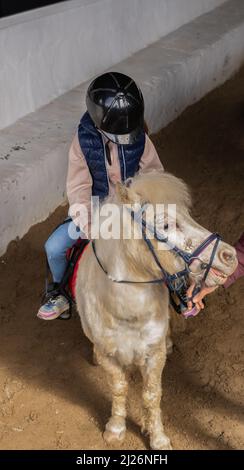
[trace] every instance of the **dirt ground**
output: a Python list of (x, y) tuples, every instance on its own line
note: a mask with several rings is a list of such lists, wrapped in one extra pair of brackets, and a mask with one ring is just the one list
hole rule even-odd
[[(36, 319), (36, 313), (40, 302), (45, 270), (42, 248), (45, 240), (52, 229), (63, 217), (65, 209), (60, 207), (48, 220), (32, 228), (23, 240), (11, 243), (7, 253), (0, 262), (0, 449), (108, 449), (102, 438), (102, 432), (110, 411), (109, 392), (102, 369), (91, 364), (91, 346), (82, 333), (77, 313), (68, 322), (60, 321), (46, 322)], [(163, 389), (162, 410), (166, 429), (175, 449), (244, 449), (244, 364), (243, 359), (244, 341), (244, 280), (240, 280), (227, 291), (222, 288), (208, 298), (206, 311), (195, 319), (187, 320), (184, 332), (181, 325), (174, 334), (175, 347), (163, 373)], [(236, 77), (189, 109), (176, 121), (152, 138), (166, 169), (183, 178), (192, 188), (194, 204), (193, 213), (199, 222), (213, 231), (218, 230), (227, 242), (234, 243), (244, 228), (244, 67)], [(137, 424), (140, 381), (136, 374), (131, 377), (131, 387), (127, 437), (120, 449), (147, 449), (148, 439), (141, 436)]]

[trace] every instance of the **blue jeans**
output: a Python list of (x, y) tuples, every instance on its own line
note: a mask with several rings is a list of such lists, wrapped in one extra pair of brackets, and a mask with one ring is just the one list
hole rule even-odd
[(57, 228), (51, 235), (48, 239), (45, 244), (45, 249), (49, 265), (53, 278), (53, 282), (60, 283), (62, 279), (66, 269), (67, 263), (66, 254), (67, 250), (73, 246), (81, 233), (72, 220), (66, 219), (64, 223), (57, 227)]

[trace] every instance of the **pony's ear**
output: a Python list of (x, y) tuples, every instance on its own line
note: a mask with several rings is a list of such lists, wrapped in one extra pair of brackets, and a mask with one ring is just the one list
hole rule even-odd
[(129, 188), (131, 185), (133, 180), (130, 176), (130, 178), (127, 178), (124, 184), (125, 184), (126, 188)]

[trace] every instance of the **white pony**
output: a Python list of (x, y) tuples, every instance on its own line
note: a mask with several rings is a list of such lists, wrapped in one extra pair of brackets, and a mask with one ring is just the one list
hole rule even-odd
[[(84, 332), (93, 344), (97, 359), (107, 374), (112, 394), (112, 414), (105, 428), (104, 437), (107, 443), (123, 440), (126, 430), (126, 405), (127, 385), (126, 370), (128, 366), (135, 365), (140, 369), (143, 379), (143, 406), (142, 427), (149, 435), (151, 449), (171, 450), (170, 440), (165, 433), (162, 421), (160, 404), (161, 396), (161, 375), (165, 364), (167, 351), (166, 340), (169, 329), (169, 292), (165, 283), (147, 283), (153, 279), (162, 278), (162, 268), (169, 276), (185, 269), (187, 263), (174, 249), (162, 250), (161, 243), (153, 237), (150, 241), (154, 253), (159, 261), (159, 265), (145, 240), (138, 235), (139, 224), (135, 223), (133, 227), (133, 235), (131, 239), (95, 239), (95, 255), (91, 242), (86, 250), (79, 265), (76, 286), (76, 301)], [(174, 238), (175, 246), (186, 253), (194, 252), (211, 234), (193, 220), (189, 213), (190, 197), (185, 183), (172, 175), (164, 172), (154, 171), (139, 175), (123, 185), (118, 183), (115, 195), (108, 200), (115, 204), (123, 215), (123, 229), (132, 224), (130, 210), (123, 211), (124, 204), (159, 204), (177, 204), (176, 227)], [(197, 261), (205, 268), (196, 275), (203, 277), (208, 267), (208, 273), (205, 283), (209, 286), (223, 284), (227, 277), (235, 270), (237, 263), (235, 250), (227, 244), (214, 238), (206, 244)], [(158, 221), (163, 220), (162, 232), (170, 239), (171, 229), (170, 215), (166, 212), (166, 216), (157, 212)], [(148, 217), (145, 225), (153, 226), (154, 220)], [(194, 278), (194, 262), (192, 269), (188, 276)], [(115, 282), (123, 280), (136, 281), (131, 283)]]

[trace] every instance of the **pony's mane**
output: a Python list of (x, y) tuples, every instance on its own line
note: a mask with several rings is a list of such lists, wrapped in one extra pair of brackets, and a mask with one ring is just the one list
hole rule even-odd
[(143, 173), (137, 174), (134, 178), (129, 181), (129, 186), (131, 190), (140, 195), (143, 200), (155, 204), (175, 204), (188, 211), (191, 206), (191, 197), (187, 185), (180, 179), (169, 173), (165, 172), (162, 170), (152, 170)]

